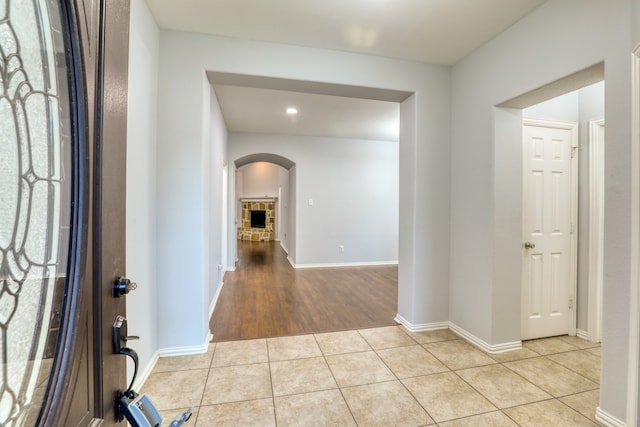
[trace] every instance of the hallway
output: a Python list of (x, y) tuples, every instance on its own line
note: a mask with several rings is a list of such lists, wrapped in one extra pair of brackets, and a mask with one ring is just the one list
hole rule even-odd
[(396, 325), (394, 319), (397, 308), (397, 265), (326, 268), (294, 269), (287, 260), (285, 252), (277, 242), (260, 242), (238, 241), (238, 263), (236, 271), (226, 273), (222, 290), (210, 322), (214, 342), (244, 339), (250, 339), (338, 331)]

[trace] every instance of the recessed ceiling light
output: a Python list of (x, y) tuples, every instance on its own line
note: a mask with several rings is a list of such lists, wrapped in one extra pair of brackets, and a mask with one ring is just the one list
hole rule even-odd
[(297, 109), (293, 107), (290, 107), (286, 109), (286, 113), (290, 115), (295, 115), (299, 112), (298, 111)]

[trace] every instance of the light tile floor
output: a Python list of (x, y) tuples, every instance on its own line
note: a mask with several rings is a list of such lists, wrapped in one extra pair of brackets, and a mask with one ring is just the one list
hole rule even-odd
[(202, 355), (161, 358), (141, 391), (149, 395), (162, 413), (167, 426), (177, 413), (189, 407), (194, 407), (193, 416), (186, 426), (416, 426), (436, 425), (446, 427), (479, 426), (598, 426), (594, 416), (599, 397), (600, 347), (575, 337), (560, 337), (524, 342), (523, 350), (495, 355), (484, 353), (448, 330), (412, 333), (399, 326), (331, 333), (216, 343), (211, 343), (208, 352)]

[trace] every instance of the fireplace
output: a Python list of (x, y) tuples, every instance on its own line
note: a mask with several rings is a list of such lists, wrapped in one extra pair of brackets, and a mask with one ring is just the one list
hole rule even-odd
[(237, 230), (237, 237), (239, 240), (260, 241), (273, 241), (275, 237), (275, 209), (276, 199), (258, 199), (260, 200), (241, 199), (242, 219)]
[(250, 210), (250, 228), (266, 228), (266, 210)]

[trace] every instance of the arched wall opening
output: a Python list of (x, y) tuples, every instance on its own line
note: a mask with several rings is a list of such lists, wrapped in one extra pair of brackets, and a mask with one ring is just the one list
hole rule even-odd
[(243, 216), (243, 203), (274, 203), (275, 221), (272, 238), (280, 244), (287, 254), (290, 262), (295, 263), (295, 191), (290, 191), (296, 188), (295, 163), (286, 157), (271, 153), (255, 153), (246, 155), (234, 160), (235, 172), (230, 193), (233, 200), (229, 205), (233, 210), (230, 214), (232, 218), (235, 218), (233, 230), (229, 230), (230, 236), (229, 240), (233, 260), (237, 261), (237, 241), (251, 239), (247, 234), (247, 229)]
[[(253, 154), (257, 150), (264, 149), (295, 161), (290, 170), (289, 209), (291, 213), (284, 245), (288, 251), (291, 264), (296, 268), (397, 264), (399, 239), (399, 144), (393, 141), (360, 140), (328, 137), (308, 137), (296, 135), (278, 135), (243, 133), (229, 133), (229, 157), (232, 163), (243, 164), (250, 160), (261, 160)], [(241, 197), (264, 198), (266, 193), (258, 187), (255, 192)], [(237, 197), (229, 203), (238, 203)], [(274, 184), (272, 194), (276, 193)]]

